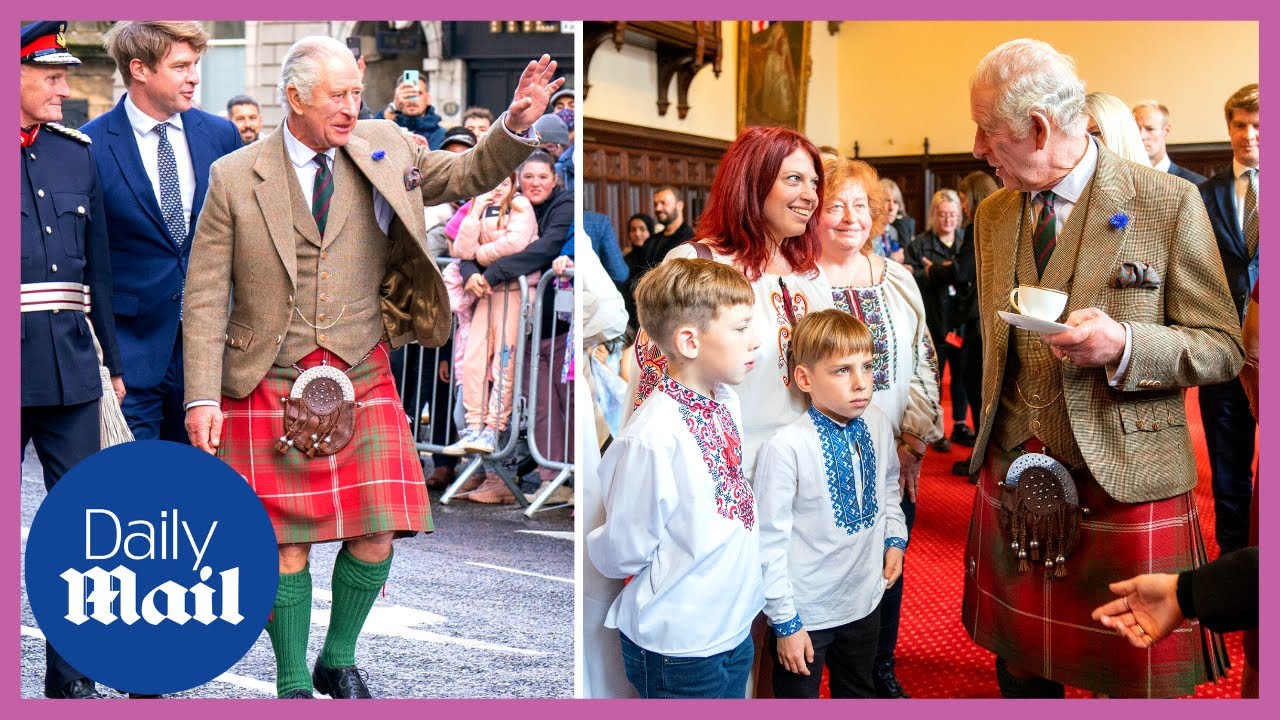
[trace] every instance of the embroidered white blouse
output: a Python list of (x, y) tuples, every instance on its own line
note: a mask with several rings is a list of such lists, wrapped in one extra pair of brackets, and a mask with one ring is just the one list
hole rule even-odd
[(646, 403), (634, 413), (600, 461), (599, 478), (605, 505), (605, 522), (586, 536), (588, 556), (603, 575), (615, 578), (634, 576), (610, 607), (604, 626), (617, 629), (643, 648), (666, 655), (704, 657), (731, 649), (747, 638), (752, 620), (764, 605), (759, 559), (759, 534), (754, 495), (742, 472), (742, 441), (739, 433), (740, 413), (736, 393), (719, 385), (712, 400), (663, 375)]
[[(748, 480), (752, 480), (756, 455), (761, 445), (780, 428), (803, 414), (808, 405), (803, 393), (796, 389), (787, 374), (786, 357), (790, 345), (792, 324), (807, 313), (832, 308), (830, 287), (819, 275), (807, 276), (792, 273), (784, 276), (766, 274), (751, 283), (755, 294), (753, 328), (762, 341), (755, 355), (755, 368), (735, 390), (737, 395), (744, 399), (742, 428), (744, 451), (744, 467)], [(645, 333), (641, 332), (636, 339), (634, 360), (639, 366), (632, 369), (628, 388), (633, 412), (650, 395), (666, 368), (666, 359)], [(697, 258), (696, 250), (688, 243), (668, 251), (666, 258)], [(728, 263), (729, 257), (714, 255), (716, 261)]]
[(907, 431), (930, 443), (942, 437), (944, 432), (943, 416), (939, 400), (939, 383), (936, 352), (925, 321), (925, 312), (920, 292), (913, 276), (902, 264), (886, 259), (884, 273), (880, 283), (867, 287), (831, 287), (830, 291), (835, 307), (859, 317), (871, 332), (874, 343), (874, 393), (872, 403), (884, 410), (892, 424), (895, 438)]
[(883, 555), (890, 546), (905, 549), (908, 537), (899, 491), (899, 465), (892, 425), (884, 412), (873, 404), (860, 417), (843, 426), (813, 408), (783, 428), (762, 447), (754, 480), (760, 511), (761, 560), (765, 587), (765, 613), (778, 636), (791, 635), (802, 627), (813, 630), (835, 627), (866, 617), (879, 605), (884, 592)]

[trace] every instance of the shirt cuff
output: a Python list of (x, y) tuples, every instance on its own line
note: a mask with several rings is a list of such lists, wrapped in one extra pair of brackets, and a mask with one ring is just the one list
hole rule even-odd
[(794, 634), (803, 628), (803, 624), (797, 612), (795, 617), (783, 623), (776, 624), (772, 625), (772, 629), (777, 637), (786, 637)]
[(532, 125), (522, 133), (517, 133), (508, 128), (505, 122), (508, 114), (504, 111), (498, 119), (497, 124), (511, 137), (528, 144), (531, 140), (534, 145), (541, 144), (540, 135), (534, 130)]
[(1132, 329), (1130, 323), (1122, 323), (1125, 329), (1125, 346), (1124, 351), (1120, 360), (1113, 372), (1108, 367), (1108, 382), (1111, 387), (1118, 387), (1121, 383), (1120, 379), (1125, 376), (1130, 361), (1132, 348)]
[(884, 542), (885, 547), (885, 551), (893, 547), (895, 547), (905, 552), (907, 546), (907, 542), (905, 539), (898, 537), (887, 537)]
[(189, 410), (194, 407), (203, 406), (209, 406), (220, 407), (220, 402), (211, 400), (198, 400), (187, 403), (184, 407), (184, 410)]

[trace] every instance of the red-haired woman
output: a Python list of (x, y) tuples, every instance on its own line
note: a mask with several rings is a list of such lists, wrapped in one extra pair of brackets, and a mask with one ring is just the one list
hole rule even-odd
[[(819, 278), (817, 262), (821, 252), (818, 218), (823, 195), (822, 165), (818, 149), (803, 135), (782, 127), (760, 126), (746, 128), (726, 151), (718, 167), (706, 208), (697, 223), (694, 242), (673, 248), (666, 257), (708, 257), (739, 269), (753, 285), (756, 297), (753, 329), (762, 338), (754, 369), (736, 390), (742, 404), (743, 470), (749, 480), (753, 477), (756, 452), (767, 437), (806, 411), (807, 404), (802, 393), (792, 386), (786, 362), (793, 323), (808, 312), (831, 307), (831, 292)], [(645, 400), (661, 378), (666, 362), (657, 348), (642, 331), (635, 346), (640, 371), (632, 374), (633, 409)]]

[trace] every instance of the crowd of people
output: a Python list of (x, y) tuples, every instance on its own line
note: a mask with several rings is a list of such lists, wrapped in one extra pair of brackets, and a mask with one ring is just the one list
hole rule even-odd
[[(1154, 100), (1129, 106), (1107, 93), (1086, 94), (1073, 60), (1042, 41), (1012, 40), (989, 52), (969, 84), (976, 156), (992, 167), (934, 193), (919, 233), (895, 183), (790, 129), (748, 126), (725, 151), (700, 219), (687, 218), (678, 187), (658, 188), (652, 213), (605, 220), (591, 242), (604, 262), (620, 227), (623, 278), (615, 277), (631, 326), (595, 352), (593, 397), (603, 418), (602, 453), (588, 513), (585, 633), (589, 696), (694, 697), (817, 697), (825, 667), (833, 697), (908, 697), (894, 672), (902, 590), (923, 457), (957, 444), (974, 450), (951, 469), (976, 484), (964, 564), (963, 625), (975, 643), (995, 653), (995, 676), (1005, 697), (1061, 697), (1067, 685), (1105, 696), (1172, 697), (1224, 674), (1219, 632), (1257, 626), (1256, 549), (1248, 554), (1255, 424), (1247, 400), (1248, 298), (1258, 290), (1258, 85), (1247, 85), (1225, 101), (1224, 115), (1233, 153), (1232, 168), (1207, 181), (1171, 163), (1166, 152), (1171, 112)], [(1198, 480), (1182, 397), (1197, 386), (1211, 462), (1220, 563), (1206, 567), (1191, 490)], [(1062, 297), (1057, 316), (1001, 318), (1019, 287)], [(1246, 642), (1245, 693), (1256, 692), (1256, 639)], [(949, 366), (950, 422), (938, 393)]]
[[(193, 106), (201, 56), (211, 40), (200, 23), (183, 21), (115, 22), (103, 38), (126, 88), (116, 107), (77, 130), (60, 125), (70, 69), (82, 62), (65, 47), (65, 20), (25, 25), (21, 39), (22, 227), (22, 449), (33, 443), (50, 490), (69, 468), (107, 443), (100, 424), (121, 411), (133, 438), (173, 440), (215, 454), (243, 476), (261, 499), (276, 532), (281, 576), (267, 631), (276, 660), (276, 690), (280, 698), (367, 698), (373, 696), (355, 653), (365, 620), (391, 571), (394, 539), (434, 530), (423, 466), (402, 406), (414, 387), (397, 387), (393, 349), (440, 347), (452, 339), (457, 358), (413, 381), (462, 387), (463, 436), (441, 440), (460, 452), (491, 452), (494, 434), (508, 428), (512, 404), (510, 296), (518, 278), (566, 268), (573, 220), (572, 181), (573, 98), (548, 55), (525, 66), (506, 111), (470, 108), (461, 127), (441, 128), (424, 81), (404, 82), (378, 121), (364, 102), (363, 57), (330, 36), (309, 36), (295, 42), (282, 59), (277, 89), (286, 120), (264, 135), (259, 101), (244, 95), (231, 98), (224, 118)], [(308, 561), (312, 544), (341, 542), (330, 582), (333, 604), (322, 649), (309, 665), (313, 584)], [(55, 698), (100, 699), (96, 684), (46, 645), (45, 695)], [(530, 350), (558, 369), (569, 355), (562, 335)], [(567, 379), (557, 375), (550, 410), (569, 406)], [(492, 502), (511, 502), (512, 493), (480, 476)], [(457, 284), (451, 288), (437, 268), (446, 255)], [(554, 461), (566, 459), (566, 443), (543, 449)], [(565, 327), (569, 319), (550, 311), (547, 320)], [(573, 429), (559, 422), (560, 439)]]

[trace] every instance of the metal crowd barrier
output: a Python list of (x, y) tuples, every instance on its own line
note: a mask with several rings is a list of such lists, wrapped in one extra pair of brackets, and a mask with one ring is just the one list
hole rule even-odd
[[(535, 291), (535, 301), (532, 313), (533, 326), (530, 359), (527, 431), (530, 453), (539, 467), (556, 470), (558, 475), (531, 500), (525, 511), (526, 518), (541, 510), (568, 505), (565, 503), (544, 507), (549, 497), (574, 474), (573, 453), (574, 449), (572, 419), (576, 379), (568, 383), (566, 394), (567, 399), (563, 413), (553, 413), (554, 384), (561, 382), (561, 368), (569, 351), (565, 346), (565, 337), (556, 332), (558, 323), (552, 323), (545, 380), (541, 375), (542, 318), (547, 286), (558, 277), (548, 270), (542, 277)], [(564, 291), (558, 290), (554, 293), (555, 311), (574, 311), (573, 290)], [(564, 461), (551, 460), (547, 456), (552, 446), (554, 424), (562, 422), (560, 456)], [(545, 393), (546, 423), (542, 426), (537, 425), (536, 418), (539, 399)], [(567, 278), (573, 278), (573, 270), (564, 273)], [(561, 363), (555, 363), (559, 348)]]
[[(546, 379), (539, 377), (543, 298), (548, 285), (558, 276), (548, 270), (542, 276), (532, 302), (528, 283), (524, 277), (516, 278), (520, 291), (520, 322), (516, 336), (516, 361), (511, 380), (513, 388), (506, 440), (487, 455), (460, 456), (460, 465), (465, 464), (439, 499), (444, 505), (466, 494), (460, 490), (484, 465), (484, 460), (502, 460), (514, 453), (524, 429), (531, 457), (541, 468), (557, 470), (556, 478), (531, 501), (520, 490), (520, 478), (501, 477), (529, 518), (540, 510), (563, 505), (545, 506), (547, 498), (573, 474), (570, 414), (572, 410), (573, 383), (567, 389), (569, 401), (562, 416), (552, 417), (553, 383), (559, 383), (559, 364), (550, 362)], [(453, 356), (445, 356), (442, 348), (408, 346), (396, 350), (404, 359), (396, 383), (403, 399), (412, 398), (410, 422), (417, 450), (434, 457), (457, 438), (458, 387), (461, 383), (460, 368), (453, 367)], [(547, 453), (552, 435), (552, 422), (563, 420), (564, 436), (560, 449), (563, 461), (548, 460)], [(541, 395), (547, 397), (548, 421), (540, 438), (535, 426), (535, 403)], [(447, 360), (451, 369), (446, 398), (440, 398), (440, 384), (436, 378), (441, 360)], [(553, 323), (549, 357), (563, 359), (564, 335), (555, 332)], [(425, 399), (422, 384), (430, 374), (430, 416), (425, 425), (420, 418)], [(556, 291), (555, 295), (572, 311), (572, 291)], [(529, 353), (529, 398), (525, 396), (525, 351)], [(417, 368), (410, 367), (410, 347), (417, 347)], [(440, 257), (435, 262), (443, 269), (455, 260)], [(505, 303), (502, 310), (502, 327), (506, 327), (508, 307)], [(487, 301), (492, 315), (494, 299), (491, 295)], [(503, 392), (501, 384), (491, 392)], [(454, 317), (454, 332), (458, 322)], [(539, 389), (545, 382), (545, 392)]]

